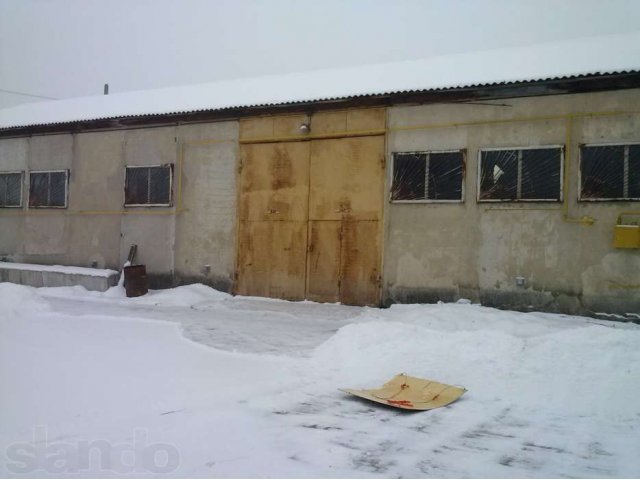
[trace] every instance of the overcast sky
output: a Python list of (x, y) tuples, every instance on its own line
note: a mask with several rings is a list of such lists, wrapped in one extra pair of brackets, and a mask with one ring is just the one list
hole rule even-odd
[(640, 0), (271, 0), (0, 0), (0, 108), (40, 99), (7, 92), (12, 91), (57, 98), (102, 94), (103, 83), (109, 83), (113, 92), (204, 82), (223, 79), (352, 65), (414, 59), (452, 53), (520, 45), (580, 37), (640, 30)]

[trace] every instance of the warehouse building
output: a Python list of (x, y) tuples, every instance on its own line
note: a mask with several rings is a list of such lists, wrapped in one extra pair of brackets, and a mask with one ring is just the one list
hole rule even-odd
[(498, 307), (640, 318), (640, 49), (640, 35), (629, 34), (413, 61), (28, 104), (0, 110), (0, 260), (120, 269), (132, 245), (138, 245), (138, 262), (146, 264), (153, 288), (199, 281), (236, 294), (363, 305), (467, 299)]

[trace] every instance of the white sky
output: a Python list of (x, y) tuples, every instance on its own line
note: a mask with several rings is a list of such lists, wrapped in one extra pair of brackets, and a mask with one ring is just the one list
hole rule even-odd
[[(640, 30), (640, 0), (296, 0), (0, 0), (0, 90), (9, 90), (56, 98), (101, 94), (104, 83), (109, 83), (112, 92), (205, 82), (214, 80), (342, 66), (422, 58), (436, 55)], [(40, 99), (0, 91), (0, 108)]]

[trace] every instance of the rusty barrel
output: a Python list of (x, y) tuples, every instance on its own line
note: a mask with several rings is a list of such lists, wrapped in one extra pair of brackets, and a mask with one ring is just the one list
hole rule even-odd
[(132, 265), (130, 266), (124, 267), (124, 284), (127, 297), (136, 297), (144, 295), (148, 292), (148, 281), (146, 273), (146, 265)]

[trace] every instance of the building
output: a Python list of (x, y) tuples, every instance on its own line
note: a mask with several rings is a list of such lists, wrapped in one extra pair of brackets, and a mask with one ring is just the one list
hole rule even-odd
[(147, 266), (153, 288), (198, 281), (241, 294), (369, 305), (409, 302), (452, 301), (462, 297), (499, 307), (591, 314), (605, 313), (640, 319), (640, 34), (627, 34), (397, 63), (295, 74), (22, 105), (0, 111), (0, 255), (6, 261), (120, 268), (133, 244), (138, 245), (138, 260)]

